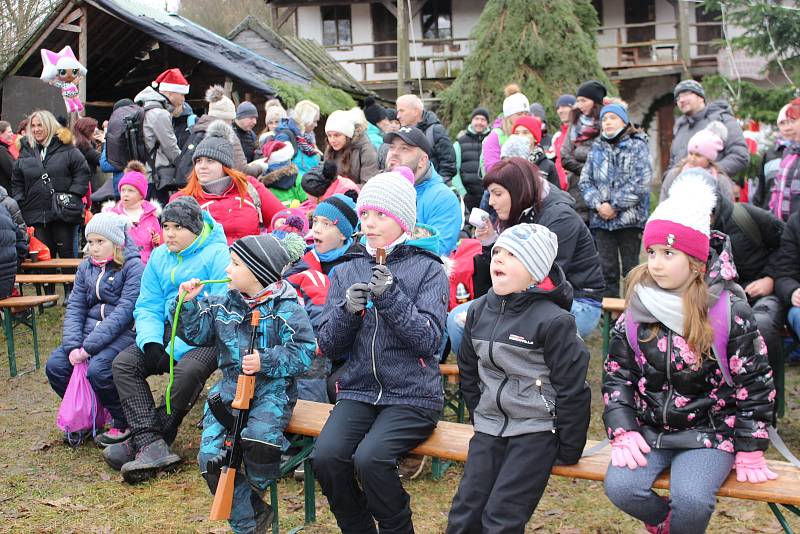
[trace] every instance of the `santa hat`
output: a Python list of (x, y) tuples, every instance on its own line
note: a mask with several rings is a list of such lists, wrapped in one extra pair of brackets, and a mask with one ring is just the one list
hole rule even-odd
[(158, 89), (159, 92), (167, 91), (182, 94), (188, 94), (190, 89), (190, 85), (183, 75), (180, 69), (176, 68), (172, 68), (161, 73), (152, 84), (153, 87)]
[(711, 214), (716, 204), (716, 196), (712, 187), (705, 181), (694, 176), (680, 175), (670, 189), (668, 198), (657, 206), (646, 223), (643, 235), (643, 244), (645, 249), (653, 245), (665, 245), (682, 252), (703, 262), (707, 261), (709, 253), (710, 225)]
[(267, 141), (262, 148), (262, 153), (268, 164), (272, 164), (289, 162), (294, 157), (294, 150), (291, 144), (278, 141)]

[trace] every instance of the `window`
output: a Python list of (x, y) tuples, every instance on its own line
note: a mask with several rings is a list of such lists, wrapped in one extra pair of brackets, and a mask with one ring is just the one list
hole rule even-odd
[(421, 14), (423, 39), (452, 39), (452, 27), (451, 0), (428, 0), (424, 5)]
[(340, 5), (336, 6), (324, 6), (320, 8), (322, 17), (323, 27), (323, 45), (343, 45), (348, 46), (352, 44), (351, 27), (351, 10), (349, 5)]

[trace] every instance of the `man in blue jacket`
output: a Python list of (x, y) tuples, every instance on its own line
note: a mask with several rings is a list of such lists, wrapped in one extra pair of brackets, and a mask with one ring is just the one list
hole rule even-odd
[(439, 232), (439, 255), (449, 256), (456, 247), (459, 234), (463, 225), (463, 211), (459, 199), (445, 183), (429, 160), (433, 150), (424, 133), (416, 127), (401, 127), (398, 131), (387, 133), (383, 140), (390, 146), (387, 158), (387, 168), (392, 169), (399, 166), (409, 167), (414, 174), (415, 179), (417, 223), (433, 227)]
[[(230, 260), (227, 243), (222, 227), (191, 197), (182, 197), (165, 206), (161, 216), (165, 243), (154, 250), (146, 266), (141, 282), (141, 289), (134, 312), (136, 331), (136, 344), (121, 352), (113, 362), (112, 370), (123, 410), (131, 430), (131, 438), (107, 448), (103, 456), (110, 466), (121, 471), (125, 480), (130, 483), (137, 483), (153, 477), (160, 471), (172, 469), (182, 461), (169, 447), (184, 416), (188, 413), (208, 378), (217, 367), (217, 351), (212, 347), (192, 347), (179, 339), (175, 339), (174, 366), (174, 380), (171, 390), (171, 414), (166, 413), (164, 402), (157, 409), (146, 377), (170, 372), (168, 313), (170, 301), (177, 296), (179, 285), (190, 278), (205, 280), (226, 278), (225, 270)], [(207, 293), (223, 294), (228, 288), (224, 283), (207, 285)]]

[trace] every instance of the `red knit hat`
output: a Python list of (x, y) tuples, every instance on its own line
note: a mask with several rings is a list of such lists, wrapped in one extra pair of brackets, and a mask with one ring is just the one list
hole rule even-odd
[(515, 133), (518, 126), (523, 126), (532, 133), (537, 144), (541, 142), (542, 134), (542, 122), (538, 117), (532, 116), (522, 116), (515, 121), (512, 126), (512, 134)]
[(154, 88), (158, 88), (159, 91), (165, 91), (183, 94), (188, 94), (190, 89), (190, 85), (178, 68), (172, 68), (161, 73), (152, 84)]

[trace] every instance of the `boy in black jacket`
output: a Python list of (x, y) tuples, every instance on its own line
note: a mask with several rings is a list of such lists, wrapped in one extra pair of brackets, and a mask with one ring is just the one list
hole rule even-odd
[(575, 318), (569, 312), (572, 301), (572, 290), (559, 266), (553, 263), (558, 247), (557, 236), (542, 225), (519, 224), (503, 232), (493, 246), (491, 267), (492, 289), (470, 307), (458, 359), (462, 392), (475, 428), (461, 482), (450, 511), (447, 534), (492, 532), (523, 533), (544, 491), (554, 464), (575, 464), (580, 458), (585, 444), (590, 414), (590, 390), (585, 382), (590, 354), (577, 332)]

